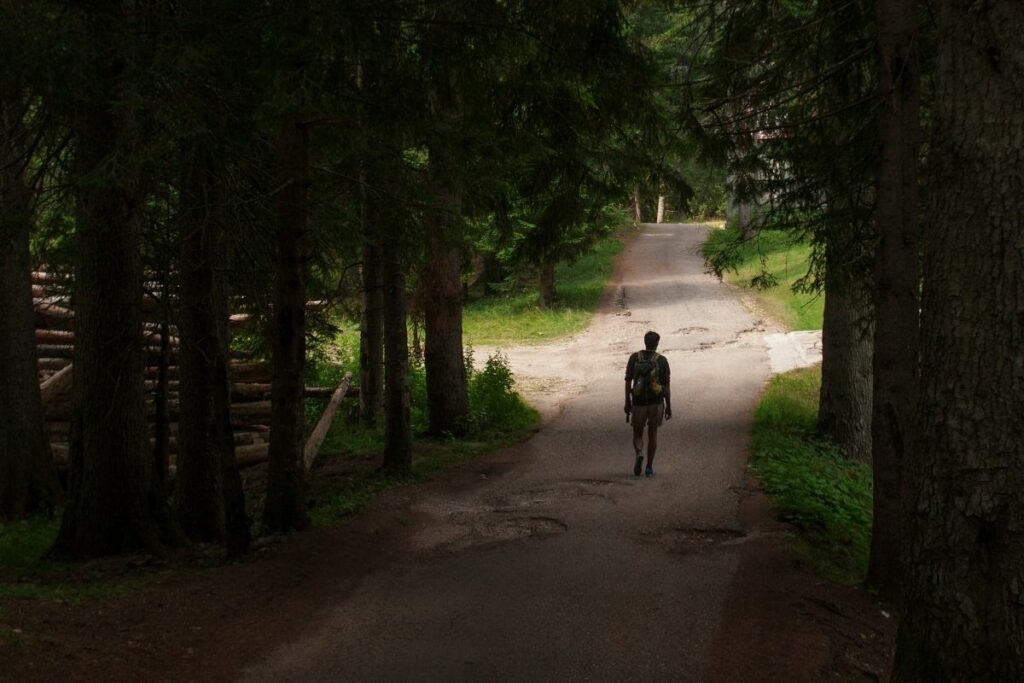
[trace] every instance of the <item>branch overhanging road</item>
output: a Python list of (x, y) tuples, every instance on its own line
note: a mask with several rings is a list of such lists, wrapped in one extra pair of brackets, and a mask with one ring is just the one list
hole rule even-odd
[[(770, 372), (762, 325), (741, 304), (734, 291), (705, 273), (698, 249), (708, 229), (690, 224), (648, 225), (620, 257), (615, 283), (589, 329), (567, 343), (509, 349), (510, 364), (539, 402), (547, 424), (529, 441), (484, 459), (479, 485), (434, 493), (415, 503), (418, 521), (402, 559), (367, 577), (341, 603), (325, 605), (315, 630), (273, 651), (245, 672), (244, 681), (425, 681), (492, 680), (527, 681), (703, 681), (744, 536), (740, 515), (750, 425), (758, 394)], [(650, 328), (663, 335), (660, 350), (671, 361), (674, 418), (662, 427), (654, 479), (633, 479), (630, 431), (622, 411), (623, 371), (628, 354), (642, 347), (642, 335)]]

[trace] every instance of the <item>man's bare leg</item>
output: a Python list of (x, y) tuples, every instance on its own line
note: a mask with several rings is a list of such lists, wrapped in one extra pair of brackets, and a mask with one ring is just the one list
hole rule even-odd
[(643, 439), (644, 425), (633, 425), (633, 443), (634, 451), (638, 454), (642, 453), (643, 445)]
[(648, 434), (647, 457), (646, 466), (648, 469), (652, 468), (657, 448), (657, 439), (658, 427), (653, 425), (649, 425), (648, 430)]
[(642, 454), (643, 442), (643, 435), (644, 427), (642, 421), (638, 420), (633, 426), (633, 442), (635, 453), (635, 460), (633, 470), (634, 476), (640, 476), (641, 472), (643, 458)]

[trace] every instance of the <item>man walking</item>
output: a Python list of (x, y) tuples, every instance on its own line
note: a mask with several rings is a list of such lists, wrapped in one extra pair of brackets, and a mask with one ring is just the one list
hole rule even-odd
[(657, 448), (657, 431), (664, 420), (671, 419), (670, 382), (670, 368), (666, 358), (656, 352), (661, 336), (653, 331), (648, 331), (644, 337), (645, 350), (633, 353), (628, 359), (625, 377), (625, 401), (624, 410), (633, 427), (633, 445), (635, 453), (634, 476), (640, 476), (643, 464), (643, 439), (645, 425), (648, 431), (646, 476), (653, 476), (653, 462)]

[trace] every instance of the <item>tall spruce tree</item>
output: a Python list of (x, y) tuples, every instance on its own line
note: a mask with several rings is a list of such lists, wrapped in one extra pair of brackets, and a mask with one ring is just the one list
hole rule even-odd
[(278, 177), (274, 247), (273, 303), (270, 330), (273, 370), (271, 393), (271, 424), (266, 500), (262, 525), (267, 531), (284, 532), (306, 526), (304, 473), (300, 465), (304, 438), (304, 374), (306, 355), (306, 290), (308, 261), (309, 179), (309, 110), (303, 77), (308, 68), (311, 30), (310, 6), (308, 0), (295, 3), (278, 2), (274, 6), (279, 24), (279, 46), (285, 52), (275, 79), (282, 108), (277, 126), (275, 151)]
[(29, 35), (40, 25), (28, 20), (25, 2), (0, 3), (0, 374), (4, 379), (0, 384), (0, 520), (17, 519), (53, 510), (59, 493), (52, 458), (44, 429), (35, 341), (31, 272), (30, 236), (35, 223), (31, 166), (43, 139), (40, 92), (32, 88), (25, 76), (35, 73), (33, 63), (41, 58), (30, 47)]
[(80, 81), (67, 89), (74, 102), (76, 202), (75, 327), (73, 414), (70, 449), (69, 498), (55, 546), (57, 554), (76, 557), (116, 553), (135, 546), (160, 554), (167, 543), (178, 541), (152, 462), (147, 435), (141, 331), (142, 296), (141, 211), (146, 192), (141, 163), (138, 108), (124, 105), (131, 93), (145, 93), (143, 78), (149, 53), (144, 38), (131, 28), (144, 23), (143, 10), (112, 1), (77, 4), (73, 11), (79, 26)]
[(937, 92), (928, 167), (922, 293), (920, 387), (913, 434), (904, 467), (909, 534), (905, 540), (906, 592), (898, 637), (893, 681), (1024, 681), (1024, 354), (1024, 106), (1024, 4), (1010, 0), (981, 4), (964, 0), (945, 0), (939, 4)]

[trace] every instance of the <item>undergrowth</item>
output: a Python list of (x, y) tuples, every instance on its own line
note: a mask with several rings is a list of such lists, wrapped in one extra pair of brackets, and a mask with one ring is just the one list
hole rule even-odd
[(468, 381), (469, 411), (460, 434), (439, 438), (423, 436), (427, 426), (425, 373), (420, 362), (413, 363), (410, 371), (411, 415), (414, 435), (412, 472), (402, 476), (373, 470), (384, 445), (383, 426), (368, 427), (358, 422), (353, 411), (345, 418), (336, 418), (321, 449), (321, 457), (346, 459), (365, 465), (332, 480), (310, 505), (310, 514), (315, 524), (325, 524), (355, 512), (383, 491), (420, 480), (434, 472), (446, 469), (486, 452), (520, 441), (532, 431), (538, 420), (537, 412), (524, 402), (515, 389), (514, 378), (505, 358), (499, 354), (489, 357), (481, 369), (474, 369), (471, 349), (466, 358)]
[(711, 268), (719, 272), (730, 283), (749, 289), (770, 315), (779, 320), (792, 330), (821, 330), (824, 304), (823, 294), (805, 291), (805, 282), (812, 253), (810, 244), (789, 232), (777, 230), (762, 230), (752, 240), (742, 241), (737, 228), (726, 228), (712, 231), (702, 247), (702, 255)]
[(781, 518), (798, 530), (798, 552), (801, 560), (825, 578), (847, 584), (860, 583), (866, 574), (870, 544), (872, 513), (871, 470), (867, 464), (845, 458), (835, 446), (814, 435), (820, 386), (820, 367), (792, 371), (774, 377), (767, 386), (754, 418), (751, 469), (763, 486)]
[(149, 576), (126, 577), (122, 576), (102, 576), (102, 572), (92, 571), (73, 576), (73, 581), (66, 577), (55, 579), (53, 575), (63, 575), (63, 570), (79, 566), (74, 564), (51, 559), (46, 555), (56, 538), (60, 519), (40, 516), (0, 525), (0, 597), (33, 599), (71, 603), (77, 603), (125, 594), (135, 590), (148, 580)]
[(589, 323), (613, 271), (613, 260), (623, 249), (622, 238), (611, 236), (597, 243), (591, 251), (571, 263), (561, 264), (556, 268), (556, 302), (546, 310), (537, 307), (537, 293), (534, 287), (514, 287), (506, 294), (488, 296), (469, 303), (465, 308), (463, 322), (464, 338), (467, 344), (491, 346), (545, 342), (582, 331)]
[(55, 539), (60, 520), (41, 516), (4, 524), (0, 522), (0, 574), (30, 570), (39, 565)]

